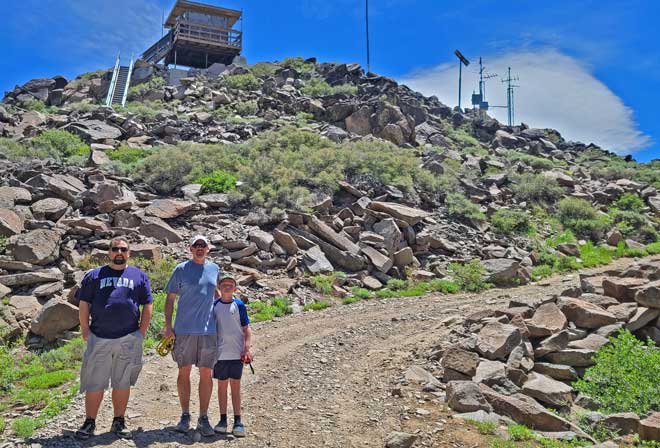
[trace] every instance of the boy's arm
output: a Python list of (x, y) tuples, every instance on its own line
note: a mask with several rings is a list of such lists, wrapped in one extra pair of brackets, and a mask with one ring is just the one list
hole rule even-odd
[(247, 357), (250, 362), (252, 359), (251, 344), (252, 346), (252, 333), (251, 328), (248, 324), (247, 326), (243, 327), (244, 341), (244, 348), (242, 356)]

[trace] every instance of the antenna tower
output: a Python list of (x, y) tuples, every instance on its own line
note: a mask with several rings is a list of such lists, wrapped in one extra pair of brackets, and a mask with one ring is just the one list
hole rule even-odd
[(508, 75), (507, 79), (503, 79), (502, 82), (507, 84), (507, 107), (508, 125), (513, 127), (514, 119), (514, 88), (521, 86), (512, 83), (514, 82), (519, 80), (518, 76), (512, 77), (511, 74), (511, 69), (512, 68), (508, 67)]
[(499, 76), (496, 74), (488, 74), (485, 66), (483, 66), (482, 58), (480, 56), (479, 61), (479, 94), (473, 93), (472, 98), (472, 104), (475, 108), (478, 107), (483, 110), (489, 110), (489, 105), (485, 96), (486, 95), (485, 82), (488, 79), (493, 78)]

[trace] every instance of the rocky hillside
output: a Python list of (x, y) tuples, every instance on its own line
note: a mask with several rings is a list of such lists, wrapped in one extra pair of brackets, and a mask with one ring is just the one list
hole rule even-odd
[(134, 255), (151, 260), (187, 258), (186, 240), (194, 233), (207, 233), (216, 247), (210, 256), (225, 268), (241, 274), (240, 283), (251, 299), (267, 301), (276, 296), (288, 296), (296, 308), (315, 301), (314, 275), (325, 274), (335, 296), (395, 294), (399, 280), (427, 281), (442, 279), (464, 289), (526, 283), (560, 271), (601, 264), (623, 255), (638, 256), (658, 251), (660, 165), (642, 165), (590, 145), (565, 141), (556, 130), (508, 127), (479, 112), (454, 110), (391, 79), (363, 71), (359, 65), (324, 63), (296, 58), (277, 63), (225, 67), (221, 72), (194, 72), (181, 79), (162, 67), (137, 64), (126, 107), (102, 107), (112, 72), (90, 72), (70, 81), (62, 77), (35, 79), (6, 93), (0, 109), (0, 154), (3, 158), (0, 192), (0, 298), (0, 332), (8, 339), (30, 331), (32, 345), (55, 340), (76, 327), (77, 307), (72, 295), (85, 269), (102, 262), (110, 237), (126, 234), (134, 243)]

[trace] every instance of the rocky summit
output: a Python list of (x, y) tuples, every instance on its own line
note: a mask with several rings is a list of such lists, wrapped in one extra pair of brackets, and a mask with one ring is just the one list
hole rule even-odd
[[(149, 272), (154, 289), (162, 289), (175, 263), (187, 259), (192, 235), (205, 234), (213, 245), (210, 258), (237, 278), (240, 296), (260, 306), (285, 302), (295, 314), (341, 300), (352, 305), (293, 317), (284, 324), (258, 327), (263, 343), (261, 372), (281, 372), (283, 362), (291, 367), (281, 381), (247, 380), (265, 399), (247, 411), (257, 413), (255, 437), (291, 446), (290, 430), (311, 443), (324, 433), (335, 433), (340, 446), (354, 446), (355, 422), (367, 421), (387, 446), (433, 446), (439, 432), (476, 447), (481, 441), (464, 441), (465, 428), (444, 428), (447, 405), (456, 420), (522, 424), (554, 437), (591, 439), (585, 428), (658, 439), (658, 414), (599, 414), (603, 403), (577, 391), (577, 383), (597, 361), (597, 353), (620, 329), (660, 344), (660, 261), (650, 256), (660, 253), (660, 167), (658, 160), (644, 165), (591, 144), (566, 141), (557, 130), (504, 125), (481, 111), (452, 108), (381, 75), (366, 73), (358, 64), (320, 63), (315, 59), (291, 58), (280, 62), (240, 63), (184, 72), (138, 60), (132, 74), (126, 105), (105, 107), (113, 70), (100, 70), (68, 80), (61, 76), (32, 80), (5, 93), (0, 109), (0, 338), (4, 342), (25, 340), (28, 348), (54, 347), (78, 335), (78, 304), (74, 295), (86, 270), (105, 263), (111, 237), (126, 236), (136, 263)], [(167, 384), (158, 380), (137, 386), (140, 405), (127, 415), (149, 430), (137, 434), (140, 444), (163, 442), (153, 429), (168, 423)], [(147, 368), (167, 377), (175, 374), (167, 359), (149, 359)], [(345, 397), (363, 413), (338, 418)], [(70, 422), (56, 421), (42, 433), (56, 438)], [(588, 408), (587, 425), (570, 417)], [(426, 301), (400, 298), (437, 292)], [(642, 260), (622, 260), (616, 269), (605, 266), (624, 256)], [(434, 429), (424, 428), (425, 417), (437, 421)], [(284, 421), (291, 427), (285, 432), (271, 425)], [(465, 291), (456, 301), (445, 294)], [(552, 274), (581, 271), (558, 279)], [(321, 430), (306, 426), (309, 416)], [(71, 415), (83, 412), (79, 402)]]

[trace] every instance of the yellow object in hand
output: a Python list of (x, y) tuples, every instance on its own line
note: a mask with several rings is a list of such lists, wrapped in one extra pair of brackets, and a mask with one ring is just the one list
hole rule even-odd
[(173, 349), (175, 336), (170, 336), (168, 337), (161, 337), (161, 338), (156, 348), (157, 353), (161, 356), (166, 356)]

